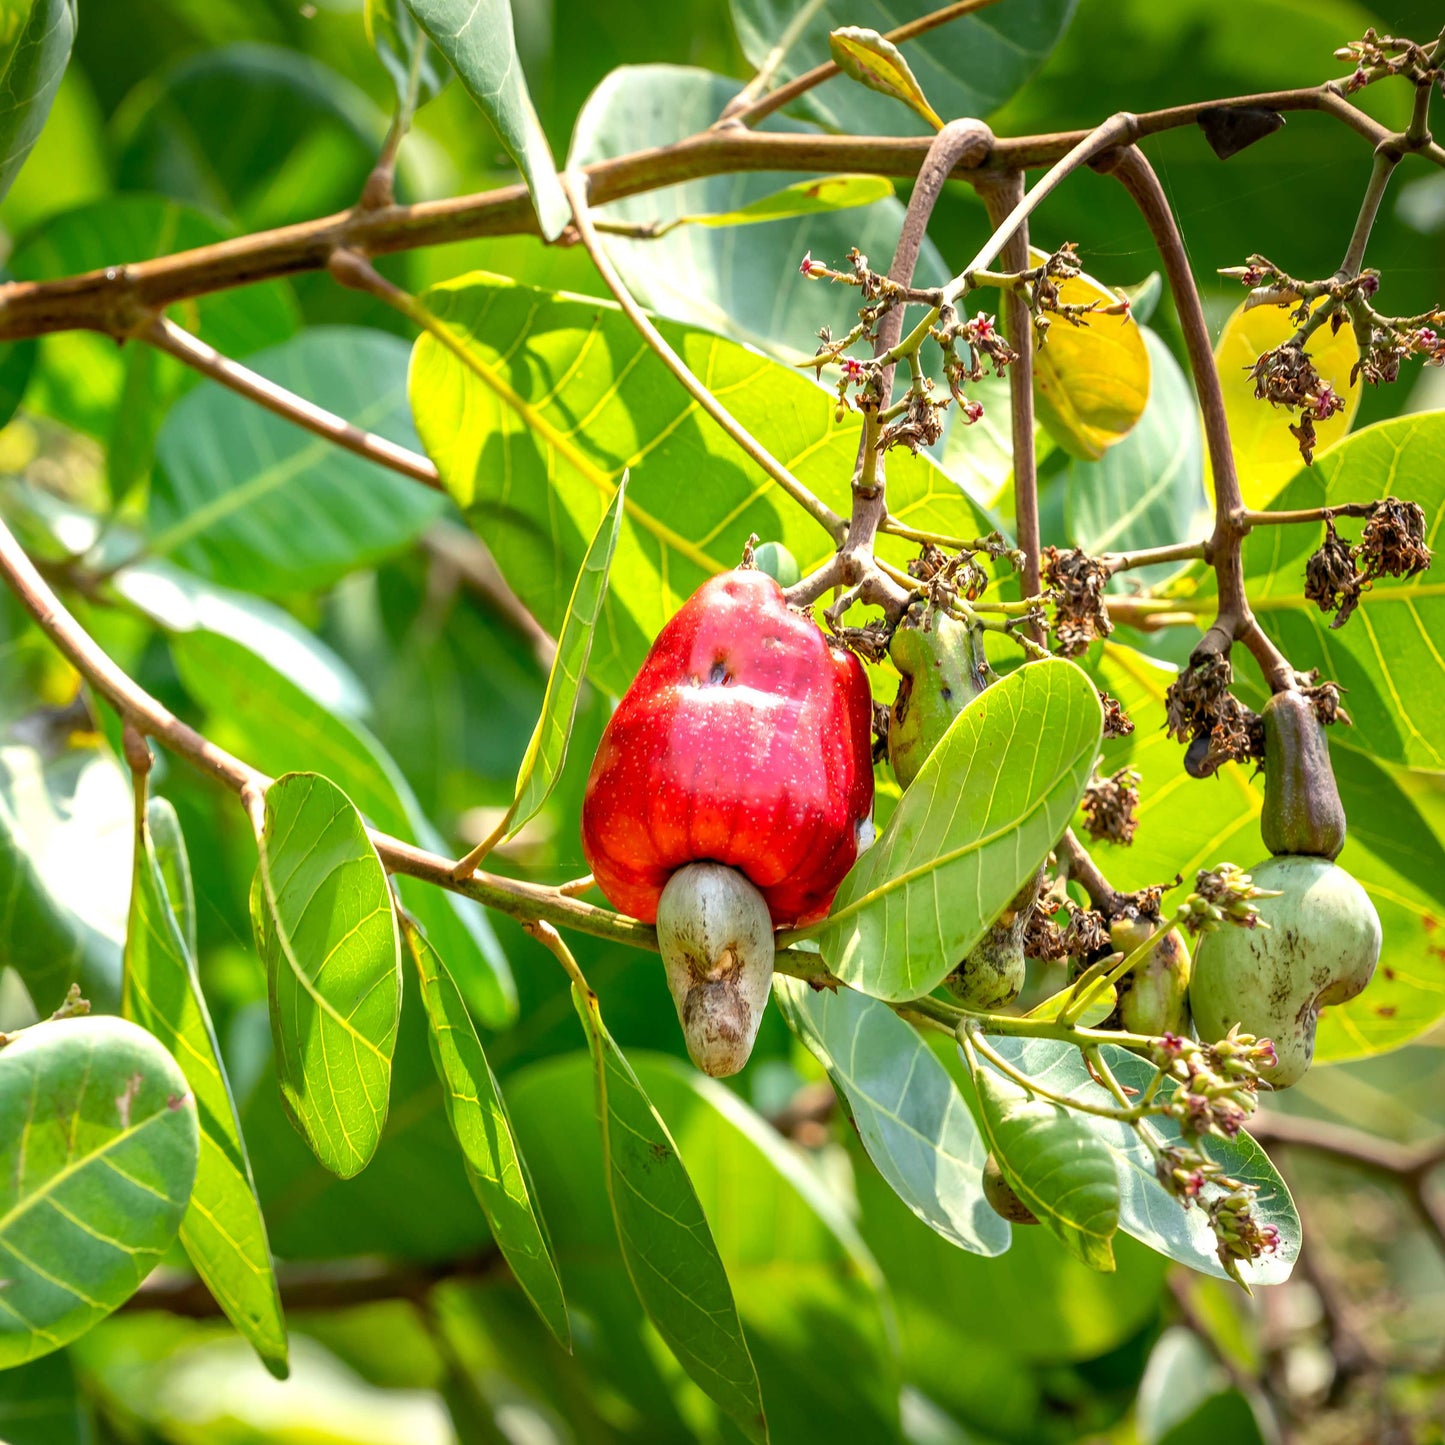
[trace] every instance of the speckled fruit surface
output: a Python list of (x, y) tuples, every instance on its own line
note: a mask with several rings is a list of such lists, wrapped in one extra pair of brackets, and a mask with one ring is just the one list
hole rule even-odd
[(760, 571), (732, 571), (706, 582), (667, 623), (605, 730), (589, 776), (582, 816), (582, 846), (598, 885), (614, 907), (651, 923), (670, 874), (689, 862), (713, 861), (737, 868), (762, 892), (776, 927), (821, 918), (857, 855), (859, 830), (872, 808), (871, 699), (863, 668), (853, 655), (833, 647), (812, 619), (787, 607), (779, 584)]

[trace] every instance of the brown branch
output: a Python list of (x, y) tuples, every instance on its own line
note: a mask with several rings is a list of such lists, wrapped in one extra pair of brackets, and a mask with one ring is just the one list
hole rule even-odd
[[(449, 1281), (481, 1281), (507, 1273), (507, 1265), (499, 1250), (491, 1249), (478, 1254), (435, 1263), (401, 1263), (362, 1258), (341, 1263), (281, 1266), (276, 1271), (282, 1306), (286, 1313), (340, 1309), (395, 1299), (422, 1301), (437, 1284)], [(200, 1279), (177, 1271), (156, 1270), (120, 1308), (121, 1312), (163, 1312), (189, 1319), (222, 1318), (223, 1311)]]
[[(828, 61), (820, 64), (776, 89), (756, 99), (756, 79), (762, 78), (765, 84), (770, 75), (765, 68), (724, 110), (718, 125), (751, 126), (792, 102), (804, 93), (842, 73), (836, 62)], [(959, 0), (952, 4), (884, 33), (885, 40), (898, 45), (993, 3), (998, 0)], [(773, 72), (783, 57), (770, 58)]]
[[(0, 342), (66, 330), (89, 329), (124, 337), (147, 323), (149, 313), (183, 299), (326, 267), (338, 247), (374, 256), (490, 235), (537, 233), (536, 216), (527, 189), (519, 184), (484, 193), (404, 206), (361, 208), (150, 260), (42, 282), (12, 282), (0, 287)], [(930, 138), (847, 137), (753, 131), (735, 128), (707, 131), (675, 143), (589, 165), (589, 199), (595, 205), (709, 175), (744, 171), (865, 172), (900, 177), (915, 176), (928, 152)], [(1134, 140), (1195, 123), (1200, 112), (1224, 104), (1330, 114), (1377, 146), (1390, 132), (1345, 100), (1331, 84), (1179, 106), (1132, 117), (1123, 141)], [(961, 170), (1018, 170), (1053, 165), (1089, 134), (1075, 131), (995, 141), (987, 155)]]
[(165, 317), (157, 314), (135, 335), (197, 371), (281, 417), (353, 453), (437, 490), (445, 489), (430, 459), (376, 434), (368, 432), (228, 358)]
[(1209, 543), (1218, 585), (1217, 616), (1193, 655), (1226, 654), (1236, 637), (1247, 646), (1259, 664), (1268, 685), (1276, 692), (1294, 686), (1294, 670), (1259, 626), (1252, 613), (1245, 590), (1241, 547), (1242, 531), (1237, 519), (1244, 509), (1228, 426), (1227, 414), (1207, 324), (1184, 244), (1167, 198), (1151, 165), (1136, 145), (1128, 145), (1113, 153), (1101, 167), (1117, 176), (1136, 203), (1155, 240), (1174, 299), (1203, 418), (1215, 489), (1216, 525)]

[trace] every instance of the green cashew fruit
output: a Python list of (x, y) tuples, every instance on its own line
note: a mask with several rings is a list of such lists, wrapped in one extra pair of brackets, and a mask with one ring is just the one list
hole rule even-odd
[(754, 550), (754, 566), (772, 577), (784, 588), (791, 587), (801, 579), (801, 572), (799, 565), (791, 552), (780, 543), (770, 541), (759, 544)]
[(995, 679), (983, 652), (982, 629), (958, 620), (942, 612), (933, 612), (925, 622), (916, 614), (910, 614), (894, 633), (889, 652), (902, 677), (891, 712), (888, 743), (890, 764), (901, 788), (907, 789), (956, 716)]
[(1321, 857), (1290, 855), (1270, 859), (1250, 871), (1258, 888), (1279, 890), (1279, 896), (1256, 901), (1262, 927), (1248, 928), (1227, 923), (1205, 936), (1198, 946), (1189, 997), (1197, 1033), (1205, 1043), (1219, 1040), (1237, 1023), (1246, 1032), (1272, 1040), (1279, 1062), (1259, 1074), (1277, 1089), (1290, 1086), (1304, 1076), (1313, 1058), (1318, 1009), (1356, 998), (1368, 984), (1378, 960), (1382, 934), (1376, 910), (1362, 887), (1344, 869)]
[(944, 981), (949, 992), (968, 1008), (991, 1011), (1011, 1003), (1021, 991), (1025, 978), (1024, 934), (1030, 911), (1038, 896), (1044, 874), (1041, 868), (1025, 884), (963, 961)]
[(1266, 848), (1274, 855), (1312, 855), (1334, 861), (1344, 846), (1346, 830), (1345, 814), (1331, 766), (1325, 729), (1309, 699), (1296, 690), (1273, 694), (1263, 710), (1266, 749), (1265, 768), (1265, 800), (1260, 824)]
[(984, 1165), (982, 1177), (983, 1191), (986, 1201), (995, 1212), (1010, 1223), (1022, 1225), (1035, 1225), (1040, 1222), (1007, 1181), (994, 1154), (989, 1152)]
[[(1120, 984), (1119, 1012), (1122, 1025), (1129, 1032), (1157, 1036), (1169, 1032), (1182, 1035), (1188, 1032), (1189, 1018), (1188, 997), (1191, 974), (1191, 958), (1180, 930), (1171, 928), (1157, 939), (1144, 960)], [(1157, 928), (1158, 919), (1123, 914), (1112, 921), (1110, 931), (1113, 947), (1128, 956)]]

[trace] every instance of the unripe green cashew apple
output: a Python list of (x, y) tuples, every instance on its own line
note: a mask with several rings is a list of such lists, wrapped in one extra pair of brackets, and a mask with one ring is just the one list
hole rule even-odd
[(1310, 700), (1297, 690), (1275, 693), (1264, 706), (1263, 719), (1266, 748), (1265, 770), (1265, 798), (1261, 819), (1262, 838), (1273, 855), (1309, 855), (1335, 860), (1344, 846), (1347, 820), (1332, 771), (1325, 729)]
[[(1142, 962), (1120, 984), (1119, 1016), (1127, 1032), (1157, 1036), (1167, 1033), (1187, 1034), (1189, 1020), (1188, 997), (1191, 975), (1191, 958), (1185, 941), (1178, 928), (1171, 928), (1158, 937)], [(1121, 914), (1110, 923), (1112, 947), (1128, 956), (1158, 928), (1158, 919)]]
[(768, 996), (774, 954), (773, 929), (821, 919), (872, 830), (872, 697), (858, 658), (832, 645), (811, 617), (788, 606), (779, 583), (759, 570), (736, 570), (707, 581), (666, 624), (605, 729), (588, 779), (582, 813), (582, 844), (596, 882), (614, 907), (658, 926), (659, 947), (692, 1059), (715, 1077), (737, 1072), (750, 1053)]
[(1244, 1032), (1273, 1040), (1278, 1061), (1274, 1067), (1260, 1070), (1261, 1077), (1278, 1089), (1290, 1086), (1303, 1077), (1313, 1059), (1318, 1009), (1348, 1001), (1363, 992), (1373, 973), (1381, 948), (1381, 926), (1374, 907), (1364, 889), (1346, 871), (1323, 857), (1289, 855), (1270, 859), (1251, 870), (1254, 885), (1280, 894), (1256, 900), (1261, 927), (1223, 926), (1205, 936), (1197, 950), (1189, 997), (1196, 1029), (1204, 1042), (1216, 1042), (1238, 1023)]
[(945, 980), (945, 986), (954, 997), (970, 1008), (992, 1011), (1011, 1003), (1022, 990), (1026, 972), (1024, 935), (1030, 911), (1037, 899), (1043, 878), (1042, 868), (1028, 880), (962, 962)]
[(937, 610), (924, 619), (913, 613), (896, 629), (890, 644), (890, 655), (902, 677), (891, 712), (888, 735), (890, 764), (901, 788), (907, 789), (956, 716), (995, 679), (983, 651), (981, 630)]

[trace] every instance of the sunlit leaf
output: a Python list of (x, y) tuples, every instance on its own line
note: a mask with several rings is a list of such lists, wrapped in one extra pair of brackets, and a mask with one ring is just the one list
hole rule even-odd
[[(158, 798), (149, 802), (147, 825), (138, 829), (122, 1001), (124, 1014), (158, 1039), (173, 1055), (196, 1099), (200, 1122), (199, 1160), (189, 1206), (180, 1227), (181, 1243), (213, 1297), (274, 1375), (284, 1379), (288, 1371), (286, 1332), (269, 1244), (230, 1087), (194, 962), (193, 941), (189, 945), (174, 911), (182, 903), (170, 895), (166, 873), (189, 892), (189, 869), (176, 815), (168, 802)], [(163, 872), (152, 834), (165, 839), (170, 867)]]
[(53, 99), (68, 61), (77, 26), (76, 0), (10, 0), (0, 23), (0, 198), (8, 190), (35, 143), (45, 123)]
[(805, 982), (779, 974), (774, 979), (774, 996), (794, 1032), (827, 1069), (835, 1085), (846, 1094), (852, 1118), (873, 1163), (912, 1212), (950, 1242), (973, 1253), (993, 1256), (1009, 1248), (1010, 1227), (989, 1205), (982, 1192), (981, 1173), (987, 1151), (971, 1113), (943, 1065), (933, 1056), (924, 1040), (887, 1005), (849, 989), (813, 991)]
[(443, 961), (411, 919), (402, 917), (402, 936), (416, 966), (428, 1020), (430, 1049), (443, 1090), (449, 1121), (465, 1159), (468, 1175), (498, 1245), (519, 1283), (558, 1342), (570, 1349), (571, 1335), (561, 1284), (524, 1160), (520, 1156), (501, 1092), (461, 996)]
[[(1288, 428), (1297, 415), (1255, 397), (1250, 373), (1260, 355), (1293, 337), (1300, 324), (1290, 319), (1290, 308), (1259, 306), (1247, 311), (1241, 302), (1226, 323), (1214, 351), (1224, 396), (1229, 429), (1244, 505), (1258, 510), (1271, 504), (1304, 465), (1298, 443)], [(1331, 383), (1346, 405), (1332, 418), (1315, 423), (1319, 451), (1348, 434), (1362, 399), (1362, 385), (1349, 385), (1350, 370), (1358, 360), (1358, 348), (1352, 327), (1346, 325), (1332, 336), (1328, 323), (1313, 335), (1306, 349), (1323, 381)]]
[(199, 1156), (197, 1109), (181, 1071), (161, 1044), (136, 1025), (114, 1017), (96, 1016), (36, 1024), (0, 1050), (0, 1263), (7, 1284), (0, 1294), (0, 1369), (24, 1363), (61, 1347), (87, 1331), (133, 1294), (176, 1238), (190, 1195)]
[[(1118, 1227), (1153, 1249), (1204, 1274), (1228, 1278), (1218, 1260), (1215, 1240), (1200, 1207), (1186, 1209), (1163, 1189), (1156, 1178), (1154, 1157), (1132, 1126), (1092, 1115), (1074, 1114), (1075, 1118), (1112, 1152), (1117, 1169), (1119, 1197)], [(1277, 1250), (1239, 1268), (1251, 1284), (1277, 1284), (1288, 1278), (1301, 1247), (1302, 1228), (1287, 1186), (1260, 1146), (1244, 1132), (1232, 1140), (1208, 1139), (1207, 1150), (1232, 1178), (1257, 1186), (1259, 1222), (1277, 1227), (1280, 1241)], [(1117, 1106), (1113, 1096), (1091, 1077), (1078, 1048), (1058, 1040), (998, 1038), (989, 1043), (1013, 1065), (1049, 1089), (1094, 1105)], [(1106, 1045), (1102, 1055), (1122, 1087), (1142, 1093), (1155, 1077), (1153, 1065), (1125, 1050)], [(1179, 1128), (1170, 1120), (1154, 1119), (1147, 1126), (1167, 1146), (1180, 1142)], [(1176, 1085), (1165, 1083), (1164, 1090), (1171, 1093)]]
[(875, 30), (851, 26), (833, 30), (828, 37), (831, 57), (845, 75), (868, 88), (904, 103), (936, 129), (942, 129), (943, 122), (930, 105), (902, 52)]
[[(1040, 419), (1059, 446), (1072, 457), (1096, 461), (1132, 431), (1146, 410), (1151, 388), (1151, 364), (1142, 329), (1130, 314), (1108, 315), (1101, 312), (1084, 316), (1082, 326), (1054, 316), (1044, 345), (1035, 341), (1034, 392)], [(1084, 273), (1059, 285), (1060, 302), (1070, 305), (1116, 305), (1120, 297), (1090, 276)], [(1046, 260), (1045, 253), (1031, 247), (1030, 264), (1036, 266)]]
[(901, 800), (879, 840), (859, 859), (839, 890), (828, 919), (814, 929), (821, 951), (835, 974), (860, 991), (891, 1001), (929, 993), (957, 965), (1054, 846), (1077, 806), (1098, 749), (1102, 723), (1096, 694), (1085, 674), (1072, 664), (1053, 658), (1021, 667), (981, 694), (954, 721)]
[[(806, 572), (835, 550), (829, 535), (777, 488), (685, 394), (619, 311), (606, 303), (544, 293), (494, 277), (475, 275), (429, 290), (423, 298), (446, 341), (424, 332), (414, 351), (409, 387), (419, 432), (448, 489), (491, 548), (511, 586), (553, 636), (560, 630), (576, 574), (624, 470), (631, 475), (608, 593), (589, 666), (594, 681), (619, 694), (627, 687), (664, 621), (708, 576), (737, 564), (750, 533), (785, 544)], [(741, 422), (828, 504), (846, 515), (859, 429), (853, 416), (834, 422), (834, 401), (809, 378), (711, 334), (664, 323), (663, 333)], [(889, 460), (890, 511), (910, 524), (953, 535), (987, 534), (992, 525), (930, 460), (898, 451)], [(901, 566), (917, 548), (887, 540), (880, 551)]]
[(618, 1238), (633, 1285), (650, 1319), (692, 1379), (713, 1398), (751, 1439), (766, 1440), (768, 1435), (757, 1374), (743, 1331), (728, 1278), (701, 1204), (668, 1129), (603, 1023), (595, 995), (573, 986), (573, 1000), (586, 1030), (594, 1068), (607, 1171), (607, 1185)]
[(667, 224), (671, 226), (689, 224), (717, 227), (730, 227), (818, 214), (866, 206), (895, 197), (893, 183), (883, 176), (838, 174), (794, 183), (727, 212), (684, 215)]
[(1105, 1145), (1095, 1137), (1079, 1114), (1058, 1104), (1029, 1095), (1021, 1086), (982, 1064), (974, 1072), (983, 1131), (1005, 1177), (1026, 1206), (1080, 1262), (1106, 1272), (1116, 1268), (1111, 1241), (1118, 1226), (1119, 1193), (1114, 1164)]
[[(986, 116), (999, 107), (1041, 64), (1066, 27), (1074, 9), (1074, 0), (1039, 0), (1025, 7), (1005, 4), (960, 17), (902, 46), (923, 89), (942, 116)], [(795, 0), (730, 0), (740, 46), (753, 66), (774, 65), (773, 84), (778, 86), (829, 59), (829, 34), (841, 26), (864, 26), (885, 34), (938, 9), (937, 0), (821, 0), (802, 6)], [(889, 98), (864, 90), (845, 77), (834, 78), (801, 96), (796, 107), (832, 130), (856, 134), (909, 134), (923, 131), (927, 123)]]
[(468, 93), (486, 115), (527, 181), (545, 238), (554, 241), (571, 218), (542, 126), (531, 101), (518, 54), (509, 0), (405, 0), (410, 10), (454, 69)]
[(251, 894), (252, 919), (259, 953), (266, 964), (278, 1087), (290, 1118), (322, 1164), (343, 1179), (357, 1174), (374, 1156), (387, 1115), (392, 1059), (402, 996), (399, 941), (386, 874), (353, 803), (332, 783), (317, 774), (291, 773), (277, 780), (266, 791), (264, 828), (257, 840), (260, 855)]

